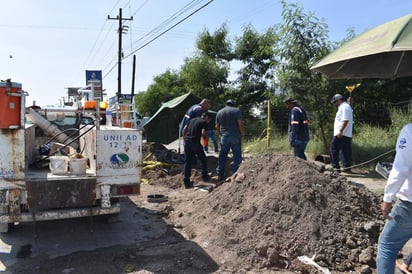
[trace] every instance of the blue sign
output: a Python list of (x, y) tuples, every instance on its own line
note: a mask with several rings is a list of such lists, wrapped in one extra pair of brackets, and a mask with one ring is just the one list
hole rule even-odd
[(102, 71), (98, 70), (86, 70), (86, 85), (90, 83), (90, 81), (102, 81)]

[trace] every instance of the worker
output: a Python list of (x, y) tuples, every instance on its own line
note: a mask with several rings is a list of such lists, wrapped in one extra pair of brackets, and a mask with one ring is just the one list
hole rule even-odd
[(210, 177), (208, 173), (207, 166), (207, 159), (202, 145), (200, 141), (201, 137), (206, 138), (206, 134), (207, 126), (210, 122), (212, 118), (208, 112), (204, 112), (201, 117), (197, 117), (190, 119), (190, 120), (183, 129), (184, 149), (184, 184), (185, 188), (193, 188), (194, 183), (190, 180), (192, 164), (194, 163), (194, 159), (198, 158), (201, 162), (202, 177), (203, 181), (208, 181)]
[(343, 161), (343, 167), (345, 172), (351, 172), (350, 167), (352, 163), (352, 138), (353, 116), (353, 111), (349, 104), (344, 100), (342, 94), (335, 94), (332, 98), (331, 103), (338, 107), (335, 117), (334, 123), (333, 138), (332, 138), (330, 151), (331, 163), (334, 171), (340, 172), (340, 168), (339, 159), (340, 151), (342, 151)]
[(208, 111), (210, 107), (210, 100), (203, 98), (200, 103), (191, 106), (187, 111), (182, 119), (182, 120), (179, 126), (179, 137), (183, 136), (182, 131), (183, 133), (183, 129), (188, 122), (191, 118), (199, 117), (203, 114), (201, 113)]
[(232, 151), (233, 157), (232, 173), (235, 173), (238, 169), (242, 161), (242, 152), (241, 141), (244, 134), (244, 120), (242, 114), (240, 110), (235, 104), (233, 100), (230, 99), (226, 101), (226, 106), (218, 111), (216, 116), (216, 120), (215, 127), (219, 136), (220, 134), (220, 145), (221, 147), (218, 158), (218, 165), (216, 169), (218, 177), (218, 181), (224, 180), (225, 166), (228, 154), (230, 149)]
[(306, 160), (305, 150), (310, 138), (308, 128), (308, 121), (307, 117), (306, 112), (300, 105), (298, 105), (296, 100), (292, 98), (288, 98), (285, 102), (287, 106), (288, 110), (290, 110), (289, 117), (288, 125), (289, 139), (290, 145), (293, 147), (294, 155), (302, 159)]
[[(378, 242), (377, 263), (377, 273), (389, 274), (394, 273), (395, 263), (399, 252), (412, 236), (412, 163), (411, 159), (412, 151), (412, 122), (403, 127), (398, 137), (396, 145), (396, 152), (394, 161), (384, 190), (383, 201), (381, 205), (381, 209), (383, 216), (386, 220), (384, 227), (380, 234)], [(392, 205), (396, 199), (395, 206)]]

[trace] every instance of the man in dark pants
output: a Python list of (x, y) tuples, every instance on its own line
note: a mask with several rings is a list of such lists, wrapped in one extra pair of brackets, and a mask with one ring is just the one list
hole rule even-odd
[(343, 161), (343, 167), (345, 172), (350, 172), (350, 167), (352, 163), (352, 137), (353, 117), (353, 113), (352, 109), (348, 103), (344, 100), (342, 94), (335, 94), (330, 102), (338, 107), (334, 122), (334, 131), (332, 140), (331, 145), (331, 162), (332, 166), (335, 171), (340, 172), (339, 155), (340, 151), (342, 151)]
[(302, 107), (298, 105), (296, 100), (292, 98), (288, 98), (285, 102), (287, 106), (288, 110), (290, 110), (288, 125), (289, 139), (290, 145), (293, 147), (294, 155), (302, 159), (306, 160), (305, 150), (309, 140), (308, 121), (307, 117), (306, 112)]
[(201, 162), (202, 178), (206, 182), (209, 178), (207, 167), (207, 159), (202, 145), (200, 141), (201, 137), (206, 138), (206, 131), (208, 123), (211, 121), (211, 115), (205, 111), (200, 117), (192, 118), (183, 129), (184, 149), (185, 160), (184, 167), (184, 184), (185, 188), (193, 188), (193, 183), (194, 182), (190, 181), (192, 164), (197, 157)]

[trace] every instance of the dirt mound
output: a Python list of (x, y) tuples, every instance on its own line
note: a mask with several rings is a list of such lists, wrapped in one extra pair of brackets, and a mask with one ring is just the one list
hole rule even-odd
[[(314, 259), (318, 264), (331, 270), (347, 272), (375, 266), (376, 246), (380, 229), (383, 224), (380, 214), (380, 196), (364, 188), (360, 187), (333, 173), (325, 171), (313, 162), (305, 161), (292, 156), (277, 156), (272, 155), (247, 158), (231, 180), (218, 187), (203, 199), (194, 200), (188, 204), (177, 205), (174, 211), (169, 216), (169, 222), (183, 229), (190, 239), (194, 240), (217, 257), (222, 267), (241, 265), (246, 270), (256, 269), (277, 270), (286, 269), (303, 273), (316, 273), (313, 268), (307, 267), (298, 261), (297, 257), (304, 255), (311, 257), (315, 255)], [(181, 180), (181, 175), (168, 177), (169, 182), (175, 179)]]

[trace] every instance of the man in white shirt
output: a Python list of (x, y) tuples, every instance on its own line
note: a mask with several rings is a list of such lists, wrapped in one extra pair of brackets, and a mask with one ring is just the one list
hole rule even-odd
[(335, 118), (334, 123), (334, 131), (332, 140), (331, 145), (331, 163), (334, 170), (340, 172), (339, 156), (341, 150), (343, 158), (342, 160), (344, 171), (346, 172), (350, 172), (350, 167), (352, 164), (352, 138), (353, 116), (353, 111), (350, 105), (346, 102), (341, 94), (335, 94), (332, 98), (331, 103), (336, 105), (338, 108)]
[[(409, 239), (412, 238), (412, 163), (411, 159), (412, 151), (412, 124), (407, 124), (401, 131), (397, 140), (395, 159), (384, 191), (383, 201), (381, 206), (382, 214), (387, 221), (380, 235), (378, 243), (377, 264), (377, 273), (389, 274), (394, 273), (395, 263), (398, 253)], [(392, 202), (397, 199), (395, 206), (392, 208)]]

